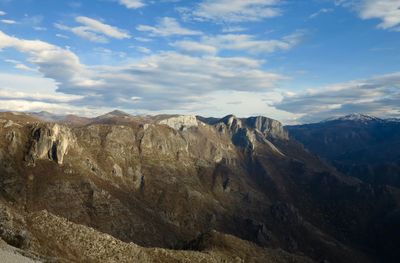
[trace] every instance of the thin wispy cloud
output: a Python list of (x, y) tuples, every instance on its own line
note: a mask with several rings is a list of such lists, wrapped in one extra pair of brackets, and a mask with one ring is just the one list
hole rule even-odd
[(317, 18), (317, 17), (322, 15), (325, 14), (334, 12), (334, 9), (330, 8), (323, 8), (314, 13), (309, 16), (309, 19), (312, 19)]
[(299, 31), (282, 38), (278, 40), (274, 39), (265, 39), (261, 40), (252, 35), (244, 34), (224, 34), (212, 36), (203, 36), (199, 41), (189, 40), (183, 40), (172, 43), (171, 46), (175, 47), (183, 51), (192, 53), (215, 54), (219, 52), (227, 50), (234, 51), (239, 51), (251, 54), (266, 54), (281, 51), (286, 51), (291, 49), (301, 42), (305, 33), (304, 31)]
[(239, 32), (246, 31), (246, 28), (245, 27), (237, 26), (226, 26), (228, 27), (224, 27), (222, 30), (223, 33), (235, 33)]
[(249, 0), (245, 1), (241, 0), (204, 0), (195, 6), (194, 10), (187, 8), (180, 10), (183, 14), (196, 20), (204, 21), (225, 22), (229, 22), (234, 23), (252, 21), (259, 21), (268, 18), (276, 17), (282, 15), (282, 10), (279, 5), (283, 2), (279, 0)]
[(19, 61), (10, 59), (6, 59), (5, 62), (12, 64), (13, 64), (15, 69), (23, 70), (26, 71), (37, 72), (37, 70), (26, 65)]
[(218, 52), (218, 48), (214, 46), (205, 44), (199, 42), (193, 41), (184, 40), (182, 41), (178, 41), (170, 45), (182, 51), (191, 53), (210, 54), (212, 55), (217, 53)]
[(32, 28), (35, 30), (38, 31), (47, 31), (47, 28), (45, 27), (36, 26)]
[(215, 47), (219, 50), (230, 50), (243, 51), (249, 53), (257, 54), (262, 53), (270, 53), (282, 50), (288, 50), (292, 48), (298, 44), (302, 39), (304, 35), (304, 31), (299, 31), (285, 37), (279, 40), (273, 39), (265, 39), (261, 40), (251, 35), (245, 34), (226, 34), (214, 36), (205, 36), (202, 41), (207, 44)]
[(165, 17), (160, 20), (158, 24), (154, 26), (144, 25), (140, 25), (136, 28), (138, 31), (147, 32), (152, 36), (161, 36), (165, 37), (167, 36), (182, 35), (187, 36), (200, 35), (203, 33), (202, 32), (186, 28), (181, 25), (180, 24), (175, 18), (167, 17)]
[(88, 17), (80, 16), (75, 18), (74, 20), (82, 26), (71, 27), (63, 24), (57, 23), (56, 22), (55, 27), (61, 30), (69, 31), (80, 37), (84, 38), (90, 41), (102, 43), (108, 43), (108, 38), (121, 39), (127, 39), (132, 38), (128, 31), (106, 24), (100, 21)]
[(145, 4), (143, 0), (118, 0), (119, 4), (120, 4), (130, 9), (137, 9), (145, 6)]
[(1, 23), (5, 24), (14, 25), (12, 24), (17, 24), (17, 21), (9, 19), (3, 19), (1, 20), (0, 21)]

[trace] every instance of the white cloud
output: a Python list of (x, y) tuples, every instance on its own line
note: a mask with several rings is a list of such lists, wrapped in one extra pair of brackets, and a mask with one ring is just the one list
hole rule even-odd
[(40, 72), (44, 74), (44, 76), (54, 79), (69, 86), (87, 86), (97, 82), (91, 79), (90, 78), (91, 72), (85, 66), (81, 64), (78, 57), (72, 52), (39, 40), (25, 40), (10, 36), (0, 31), (0, 49), (9, 48), (13, 48), (21, 52), (29, 55), (29, 62), (39, 67)]
[(112, 26), (91, 18), (82, 16), (78, 17), (74, 20), (83, 26), (71, 27), (61, 24), (55, 24), (56, 28), (63, 30), (69, 31), (81, 37), (94, 42), (104, 43), (108, 42), (108, 37), (118, 39), (127, 39), (131, 37), (129, 33), (125, 30), (120, 29), (116, 27)]
[(153, 52), (148, 48), (140, 46), (136, 48), (139, 52), (146, 54), (149, 54)]
[(334, 9), (328, 8), (323, 8), (314, 13), (309, 16), (309, 19), (313, 19), (323, 14), (331, 13), (334, 12)]
[(137, 41), (142, 42), (150, 42), (154, 40), (150, 38), (138, 37), (133, 38)]
[[(21, 100), (25, 101), (51, 103), (67, 103), (77, 99), (82, 98), (80, 96), (70, 95), (55, 92), (56, 84), (53, 80), (44, 78), (39, 76), (27, 76), (20, 74), (14, 74), (0, 73), (0, 100), (4, 101), (9, 100)], [(17, 63), (18, 61), (9, 60), (8, 62), (13, 63)], [(4, 106), (5, 105), (1, 104), (0, 109), (4, 110)], [(9, 110), (13, 110), (10, 107)]]
[(172, 43), (171, 45), (182, 51), (196, 53), (211, 54), (215, 54), (221, 51), (226, 50), (240, 51), (252, 54), (272, 53), (278, 51), (286, 51), (297, 45), (302, 39), (305, 33), (303, 31), (299, 31), (280, 39), (261, 40), (252, 35), (244, 34), (225, 34), (213, 36), (203, 36), (199, 41), (187, 40), (183, 40)]
[(379, 76), (374, 78), (363, 80), (356, 80), (308, 90), (300, 93), (283, 94), (284, 97), (282, 101), (274, 105), (279, 109), (294, 113), (303, 114), (302, 121), (313, 121), (358, 112), (369, 114), (382, 117), (400, 117), (400, 72)]
[(202, 32), (189, 29), (182, 27), (175, 18), (167, 17), (165, 17), (161, 19), (161, 21), (155, 26), (141, 25), (137, 26), (137, 30), (140, 31), (144, 32), (148, 32), (153, 36), (162, 36), (185, 35), (200, 35), (203, 33)]
[(235, 33), (239, 32), (246, 31), (246, 28), (238, 26), (227, 26), (229, 27), (224, 27), (222, 30), (223, 33)]
[(7, 14), (6, 12), (0, 10), (0, 16), (3, 16)]
[(56, 37), (65, 39), (69, 39), (69, 37), (65, 35), (61, 34), (56, 34)]
[(34, 26), (33, 29), (37, 31), (47, 31), (47, 28), (46, 27)]
[(7, 19), (3, 19), (1, 20), (0, 21), (0, 22), (6, 24), (11, 24), (9, 25), (14, 24), (18, 23), (14, 20)]
[(377, 18), (381, 19), (383, 21), (379, 25), (380, 28), (387, 29), (396, 27), (400, 25), (400, 0), (369, 0), (364, 2), (361, 8), (360, 16), (364, 19)]
[(26, 65), (21, 62), (16, 60), (6, 59), (5, 62), (9, 63), (14, 64), (14, 68), (21, 70), (29, 71), (33, 72), (37, 72), (37, 70)]
[(36, 112), (45, 111), (53, 113), (51, 114), (61, 115), (74, 114), (80, 116), (86, 116), (90, 117), (97, 116), (106, 112), (109, 112), (115, 108), (99, 107), (95, 108), (80, 106), (73, 106), (67, 103), (53, 102), (34, 101), (21, 99), (0, 99), (0, 110), (4, 111), (31, 112)]
[(173, 42), (172, 46), (184, 51), (191, 53), (197, 53), (212, 54), (216, 54), (218, 50), (215, 46), (203, 44), (198, 42), (192, 41), (178, 41), (174, 43)]
[(130, 9), (137, 9), (145, 6), (145, 5), (144, 1), (140, 0), (119, 0), (119, 3)]
[(70, 95), (56, 92), (57, 84), (55, 81), (39, 76), (16, 74), (0, 73), (0, 110), (5, 111), (14, 111), (37, 112), (45, 110), (57, 114), (76, 114), (84, 116), (93, 116), (112, 110), (109, 108), (100, 107), (92, 108), (84, 106), (77, 106), (71, 105), (71, 102), (82, 98), (82, 96)]
[(279, 7), (282, 1), (280, 0), (207, 0), (203, 0), (201, 3), (197, 4), (194, 10), (192, 11), (188, 9), (181, 9), (184, 15), (189, 16), (197, 20), (209, 20), (217, 22), (234, 22), (257, 21), (278, 16), (282, 13)]
[(344, 6), (349, 7), (357, 11), (361, 19), (378, 19), (382, 21), (377, 27), (384, 29), (390, 29), (400, 31), (400, 0), (335, 0), (336, 4)]
[(270, 53), (275, 52), (281, 50), (288, 50), (292, 48), (298, 44), (304, 36), (304, 32), (300, 31), (287, 36), (282, 39), (278, 40), (274, 39), (270, 40), (260, 40), (251, 35), (245, 34), (226, 34), (214, 36), (208, 36), (203, 38), (202, 42), (204, 43), (222, 50), (229, 50), (244, 51), (248, 53)]
[(7, 99), (8, 100), (17, 100), (36, 101), (43, 102), (62, 103), (66, 103), (77, 99), (81, 97), (75, 96), (62, 94), (58, 93), (54, 94), (45, 94), (36, 92), (36, 93), (29, 92), (25, 92), (7, 89), (0, 89), (0, 98), (3, 100)]
[(130, 38), (130, 37), (129, 33), (124, 30), (119, 29), (115, 27), (105, 24), (97, 20), (90, 18), (82, 16), (76, 17), (76, 21), (88, 27), (88, 30), (98, 33), (101, 33), (107, 36), (118, 39), (123, 39)]
[[(72, 52), (42, 41), (21, 39), (7, 35), (0, 31), (0, 48), (12, 48), (28, 55), (29, 62), (37, 67), (39, 72), (45, 77), (53, 79), (57, 86), (58, 92), (82, 97), (67, 102), (74, 107), (118, 107), (128, 109), (137, 109), (145, 111), (159, 111), (173, 108), (177, 110), (189, 111), (191, 106), (202, 101), (203, 97), (213, 92), (222, 91), (231, 92), (236, 91), (264, 93), (271, 90), (281, 81), (287, 78), (281, 75), (263, 70), (263, 61), (241, 57), (223, 57), (211, 56), (195, 57), (174, 52), (163, 52), (144, 57), (139, 60), (133, 60), (128, 64), (116, 66), (90, 66), (82, 64), (77, 56)], [(141, 100), (131, 100), (132, 96)]]

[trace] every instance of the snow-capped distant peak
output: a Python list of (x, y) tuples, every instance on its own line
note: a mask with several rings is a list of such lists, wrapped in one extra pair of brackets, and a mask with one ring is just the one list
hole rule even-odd
[(371, 116), (359, 113), (354, 113), (345, 116), (332, 118), (325, 120), (325, 122), (330, 121), (348, 121), (361, 122), (380, 121), (381, 119)]
[(384, 120), (387, 120), (385, 121), (392, 122), (400, 122), (400, 118), (389, 118)]

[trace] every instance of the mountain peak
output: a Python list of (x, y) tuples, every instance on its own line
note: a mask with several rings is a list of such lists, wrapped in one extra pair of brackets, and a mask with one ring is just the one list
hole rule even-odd
[(120, 116), (124, 116), (131, 115), (127, 113), (120, 110), (115, 110), (113, 111), (112, 111), (106, 114), (108, 114), (109, 115)]
[(378, 121), (382, 120), (376, 117), (360, 113), (353, 113), (345, 116), (332, 118), (326, 120), (323, 122), (334, 121), (344, 121), (363, 122)]
[(99, 116), (98, 118), (102, 119), (107, 118), (115, 118), (113, 117), (126, 118), (131, 117), (131, 115), (127, 113), (120, 110), (116, 110), (112, 111), (103, 115)]

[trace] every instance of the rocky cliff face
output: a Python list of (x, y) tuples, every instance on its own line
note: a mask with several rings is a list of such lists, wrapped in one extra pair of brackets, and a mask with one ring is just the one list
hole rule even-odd
[[(133, 242), (140, 246), (198, 250), (193, 252), (155, 250), (157, 255), (162, 254), (182, 262), (190, 261), (225, 262), (288, 262), (319, 261), (328, 260), (336, 262), (367, 262), (374, 256), (368, 250), (379, 251), (369, 231), (382, 225), (375, 218), (389, 216), (398, 206), (396, 190), (383, 188), (376, 189), (355, 179), (344, 177), (312, 155), (303, 150), (302, 146), (288, 138), (287, 133), (279, 122), (263, 117), (242, 119), (231, 116), (213, 120), (201, 118), (177, 116), (136, 117), (116, 112), (81, 123), (47, 122), (29, 116), (0, 113), (0, 119), (6, 120), (0, 128), (0, 201), (16, 215), (15, 223), (6, 224), (12, 235), (8, 240), (22, 239), (20, 248), (49, 257), (61, 257), (77, 261), (76, 255), (83, 254), (86, 260), (103, 260), (110, 252), (87, 247), (81, 249), (73, 244), (75, 239), (89, 238), (87, 242), (117, 238), (115, 247), (125, 261), (142, 253), (150, 263), (155, 258), (150, 250), (127, 244)], [(19, 229), (26, 230), (26, 235), (17, 238)], [(66, 244), (54, 237), (65, 235)], [(99, 231), (89, 233), (85, 227), (90, 227)], [(0, 236), (7, 240), (7, 235), (0, 231)], [(84, 229), (76, 228), (74, 224), (80, 224)], [(276, 248), (281, 249), (279, 253), (274, 252)], [(387, 242), (382, 238), (380, 245)], [(6, 125), (11, 120), (14, 125)], [(113, 237), (103, 237), (104, 233)]]
[(185, 130), (189, 128), (195, 127), (199, 127), (198, 126), (197, 118), (194, 116), (176, 116), (178, 117), (173, 117), (167, 118), (163, 120), (159, 121), (159, 124), (164, 124), (176, 130)]
[(74, 136), (71, 132), (69, 128), (65, 126), (57, 124), (37, 124), (32, 130), (30, 138), (30, 148), (26, 157), (26, 160), (32, 164), (34, 164), (36, 160), (41, 160), (46, 159), (55, 161), (59, 164), (63, 164), (64, 157), (68, 152), (68, 148), (73, 146), (76, 140)]

